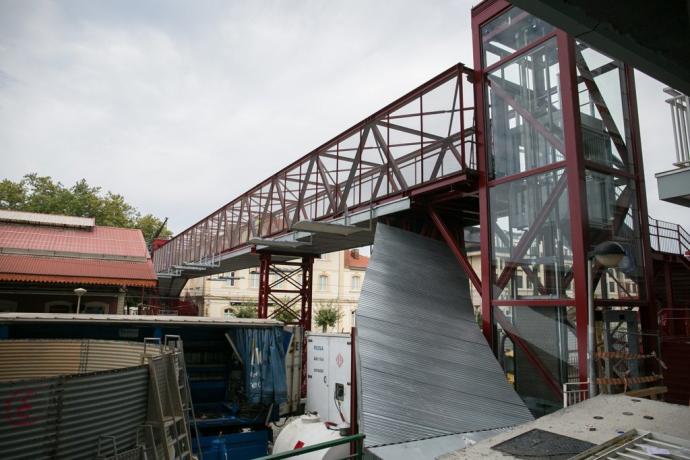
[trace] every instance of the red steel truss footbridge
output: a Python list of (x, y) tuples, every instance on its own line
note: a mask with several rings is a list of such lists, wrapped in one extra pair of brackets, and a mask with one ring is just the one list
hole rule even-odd
[[(508, 356), (501, 347), (512, 342), (516, 388), (524, 395), (541, 398), (548, 393), (559, 402), (564, 382), (587, 380), (588, 298), (592, 295), (597, 320), (608, 326), (612, 312), (628, 311), (641, 327), (637, 356), (658, 352), (664, 331), (682, 337), (690, 336), (684, 322), (690, 308), (689, 234), (678, 226), (648, 217), (633, 68), (504, 1), (487, 1), (472, 10), (473, 70), (459, 63), (341, 133), (156, 248), (153, 255), (161, 296), (177, 296), (188, 279), (260, 266), (258, 309), (260, 318), (288, 312), (308, 331), (311, 326), (312, 259), (320, 254), (372, 244), (379, 222), (444, 242), (481, 298), (482, 331), (498, 356)], [(567, 333), (553, 332), (563, 341), (557, 361), (538, 344), (546, 329), (531, 327), (546, 319), (564, 327)], [(625, 253), (625, 266), (610, 268), (593, 261), (594, 249), (612, 241)], [(481, 271), (476, 272), (466, 254), (474, 251), (481, 259)], [(654, 383), (659, 376), (653, 373), (636, 384)], [(620, 321), (610, 337), (621, 334)], [(618, 385), (614, 377), (601, 384)]]

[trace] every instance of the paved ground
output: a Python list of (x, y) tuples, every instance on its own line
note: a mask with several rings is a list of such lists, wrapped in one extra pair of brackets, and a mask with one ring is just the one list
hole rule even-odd
[(690, 440), (690, 407), (619, 395), (602, 395), (539, 419), (519, 426), (509, 431), (479, 442), (468, 448), (439, 456), (437, 460), (455, 460), (499, 458), (513, 458), (490, 448), (491, 447), (532, 429), (537, 428), (597, 444), (600, 444), (631, 429), (651, 431)]

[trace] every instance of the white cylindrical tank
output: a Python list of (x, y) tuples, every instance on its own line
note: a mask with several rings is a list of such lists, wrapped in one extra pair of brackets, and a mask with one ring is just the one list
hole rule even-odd
[[(341, 438), (338, 429), (328, 429), (325, 424), (318, 415), (312, 414), (308, 414), (295, 419), (282, 429), (274, 444), (273, 453), (280, 453), (324, 442)], [(294, 457), (304, 460), (329, 460), (342, 459), (350, 454), (349, 443), (318, 451), (304, 454)]]

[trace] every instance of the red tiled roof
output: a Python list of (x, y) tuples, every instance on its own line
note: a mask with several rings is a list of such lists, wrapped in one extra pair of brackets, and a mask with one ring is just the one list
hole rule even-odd
[(368, 265), (369, 257), (361, 255), (358, 251), (348, 250), (345, 254), (345, 259), (344, 261), (345, 267), (352, 269), (366, 269)]
[(51, 257), (3, 254), (0, 258), (0, 280), (7, 281), (21, 281), (99, 284), (121, 286), (139, 286), (152, 287), (156, 285), (157, 278), (150, 259), (145, 262), (139, 262), (59, 257)]
[(134, 229), (107, 227), (94, 227), (90, 230), (27, 225), (6, 223), (0, 223), (0, 248), (7, 248), (40, 251), (47, 251), (89, 254), (146, 258), (149, 257), (145, 242), (140, 230)]

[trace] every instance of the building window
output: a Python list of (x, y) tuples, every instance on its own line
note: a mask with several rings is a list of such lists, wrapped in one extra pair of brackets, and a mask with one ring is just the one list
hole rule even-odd
[(361, 280), (359, 276), (352, 276), (351, 281), (351, 288), (354, 290), (359, 290), (361, 285)]
[(50, 313), (71, 313), (73, 308), (71, 302), (65, 301), (50, 301), (45, 303), (45, 312)]
[(249, 280), (250, 282), (250, 288), (259, 288), (259, 273), (257, 272), (250, 272)]
[(523, 289), (525, 285), (524, 282), (524, 276), (521, 274), (519, 274), (516, 278), (516, 282), (518, 290), (519, 289)]
[(320, 275), (318, 279), (318, 290), (321, 291), (326, 291), (328, 287), (328, 276), (326, 275)]
[(109, 309), (109, 305), (104, 302), (95, 301), (91, 301), (85, 303), (82, 308), (82, 312), (86, 314), (104, 314), (108, 313)]
[(227, 280), (227, 285), (230, 287), (234, 287), (235, 285), (235, 272), (230, 272), (230, 275), (228, 279)]
[(616, 292), (616, 285), (614, 281), (611, 281), (607, 284), (609, 284), (609, 292), (612, 293)]

